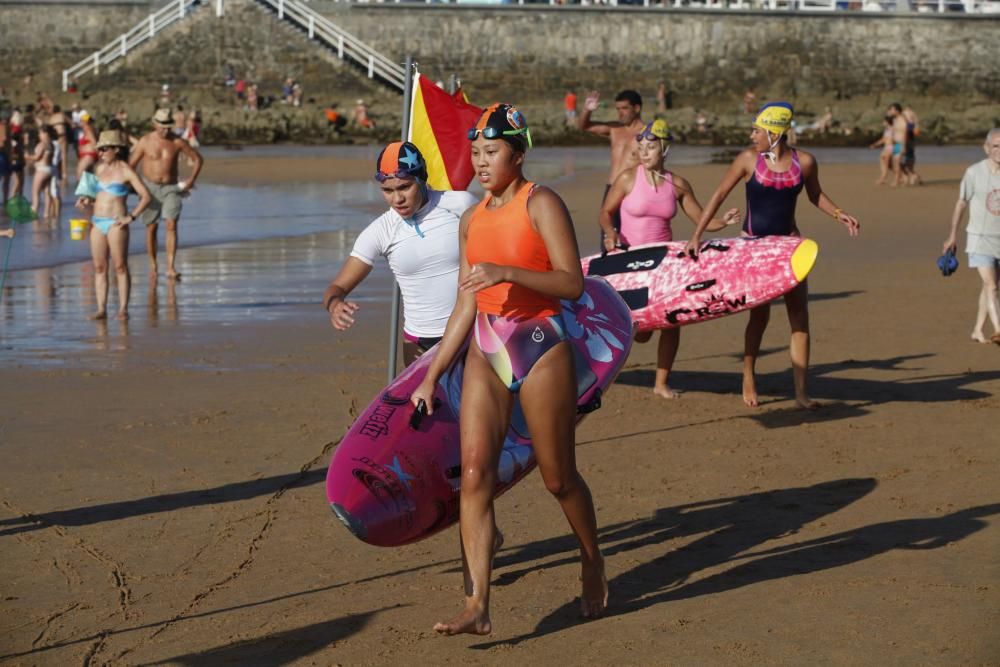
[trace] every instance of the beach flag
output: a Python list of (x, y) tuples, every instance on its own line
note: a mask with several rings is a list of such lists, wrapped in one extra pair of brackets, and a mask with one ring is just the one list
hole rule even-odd
[(409, 140), (418, 147), (426, 160), (428, 171), (428, 184), (436, 190), (466, 190), (474, 174), (470, 161), (470, 143), (467, 138), (467, 129), (474, 127), (482, 112), (481, 108), (469, 103), (461, 89), (452, 95), (441, 89), (433, 82), (416, 73), (414, 78), (409, 131)]

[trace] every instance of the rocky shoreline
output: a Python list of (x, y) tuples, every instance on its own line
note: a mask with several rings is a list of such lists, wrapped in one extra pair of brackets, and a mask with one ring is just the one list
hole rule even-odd
[[(308, 97), (302, 107), (292, 107), (276, 100), (256, 112), (237, 107), (226, 88), (189, 88), (174, 101), (186, 110), (197, 109), (202, 122), (201, 142), (206, 145), (240, 145), (286, 143), (313, 145), (336, 144), (372, 144), (390, 141), (400, 136), (401, 96), (384, 90), (345, 90)], [(891, 100), (888, 95), (830, 102), (824, 99), (794, 101), (802, 143), (814, 146), (867, 146), (881, 135), (883, 110)], [(963, 107), (953, 98), (905, 99), (921, 114), (921, 141), (928, 144), (979, 143), (990, 127), (1000, 126), (1000, 108), (986, 100), (971, 100)], [(737, 101), (717, 102), (714, 108), (729, 107), (732, 113), (714, 113), (707, 107), (684, 106), (671, 108), (665, 114), (677, 142), (695, 145), (744, 146), (749, 122), (748, 115), (737, 111)], [(118, 109), (127, 111), (130, 131), (138, 134), (151, 128), (149, 119), (158, 104), (153, 97), (120, 89), (107, 89), (99, 92), (57, 95), (55, 101), (67, 109), (76, 101), (93, 114), (100, 128)], [(519, 104), (529, 120), (537, 145), (574, 145), (603, 144), (605, 140), (566, 126), (560, 100), (523, 100)], [(324, 109), (336, 100), (340, 113), (349, 118), (355, 99), (364, 98), (377, 125), (369, 130), (348, 125), (338, 132), (327, 123)], [(834, 125), (829, 132), (817, 133), (805, 130), (827, 104), (833, 108)], [(600, 119), (614, 118), (610, 101), (594, 115)], [(696, 123), (700, 113), (706, 120), (701, 130)], [(470, 99), (482, 102), (471, 89)], [(649, 101), (644, 117), (651, 117)], [(24, 108), (24, 100), (13, 100)]]

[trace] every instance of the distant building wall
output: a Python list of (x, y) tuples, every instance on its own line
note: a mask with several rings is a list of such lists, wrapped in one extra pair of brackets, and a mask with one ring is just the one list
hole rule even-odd
[(326, 0), (314, 0), (310, 4), (356, 36), (399, 58), (411, 51), (428, 69), (445, 74), (455, 72), (491, 96), (553, 95), (569, 84), (608, 90), (630, 87), (651, 90), (663, 79), (672, 89), (709, 99), (740, 93), (750, 84), (789, 96), (868, 95), (886, 91), (947, 96), (971, 94), (1000, 101), (1000, 79), (997, 75), (997, 56), (1000, 52), (1000, 20), (990, 17), (879, 14), (695, 11), (630, 8), (502, 7), (486, 9), (436, 5), (347, 5)]
[[(314, 0), (309, 5), (396, 60), (412, 53), (432, 78), (458, 73), (481, 98), (506, 97), (519, 100), (558, 96), (566, 86), (599, 88), (607, 92), (629, 86), (650, 92), (662, 80), (689, 99), (730, 100), (752, 84), (773, 96), (812, 97), (869, 95), (887, 91), (956, 98), (1000, 99), (996, 64), (1000, 46), (1000, 20), (980, 17), (880, 14), (688, 11), (629, 8), (562, 8), (506, 6), (486, 9), (450, 5), (361, 5)], [(226, 0), (226, 18), (215, 19), (212, 0), (198, 10), (200, 21), (178, 29), (169, 40), (155, 43), (156, 58), (148, 58), (149, 48), (132, 56), (119, 79), (129, 85), (146, 81), (218, 78), (226, 61), (271, 78), (287, 70), (311, 85), (335, 85), (343, 70), (318, 57), (302, 35), (263, 13), (253, 0)], [(125, 0), (94, 2), (0, 0), (0, 85), (12, 87), (28, 72), (37, 72), (34, 86), (51, 90), (59, 85), (60, 72), (142, 20), (163, 1)]]

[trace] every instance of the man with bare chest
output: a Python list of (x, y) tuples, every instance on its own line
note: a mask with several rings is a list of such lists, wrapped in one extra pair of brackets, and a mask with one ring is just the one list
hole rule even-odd
[[(157, 228), (161, 215), (166, 223), (167, 278), (180, 279), (175, 264), (178, 239), (177, 226), (181, 211), (181, 197), (192, 189), (203, 165), (203, 157), (184, 140), (172, 134), (174, 120), (170, 110), (161, 108), (157, 110), (153, 118), (154, 129), (142, 137), (131, 150), (129, 165), (134, 168), (141, 163), (140, 175), (149, 190), (153, 201), (140, 218), (146, 226), (147, 251), (151, 262), (150, 272), (155, 274), (157, 270)], [(189, 180), (178, 184), (178, 161), (182, 154), (188, 157), (192, 165), (192, 172)]]
[[(618, 117), (618, 121), (593, 121), (590, 116), (598, 107), (600, 98), (598, 91), (589, 91), (579, 121), (579, 129), (599, 135), (609, 137), (611, 145), (611, 165), (602, 200), (606, 197), (611, 185), (622, 172), (638, 165), (636, 137), (646, 125), (641, 118), (642, 99), (638, 92), (631, 90), (623, 90), (615, 96), (615, 106)], [(620, 220), (616, 214), (613, 219), (615, 230), (620, 229)], [(599, 248), (603, 248), (604, 233), (602, 230)]]

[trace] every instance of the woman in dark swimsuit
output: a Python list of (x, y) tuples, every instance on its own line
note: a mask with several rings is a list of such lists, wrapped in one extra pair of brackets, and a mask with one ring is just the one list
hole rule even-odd
[[(750, 134), (752, 145), (735, 159), (705, 209), (695, 232), (684, 250), (693, 258), (697, 258), (701, 236), (730, 192), (742, 179), (746, 183), (746, 216), (743, 227), (744, 234), (754, 236), (784, 235), (799, 236), (794, 210), (798, 195), (804, 188), (811, 203), (847, 227), (850, 236), (858, 236), (860, 223), (841, 209), (823, 192), (818, 179), (818, 163), (811, 154), (789, 148), (786, 142), (786, 134), (791, 125), (793, 113), (791, 105), (780, 102), (766, 104), (758, 112)], [(810, 350), (807, 281), (803, 282), (784, 296), (791, 330), (790, 351), (795, 389), (795, 401), (800, 408), (815, 409), (819, 404), (807, 397), (806, 382)], [(744, 404), (755, 408), (759, 402), (755, 378), (755, 366), (764, 332), (769, 320), (770, 308), (769, 304), (752, 309), (746, 330), (742, 389)]]

